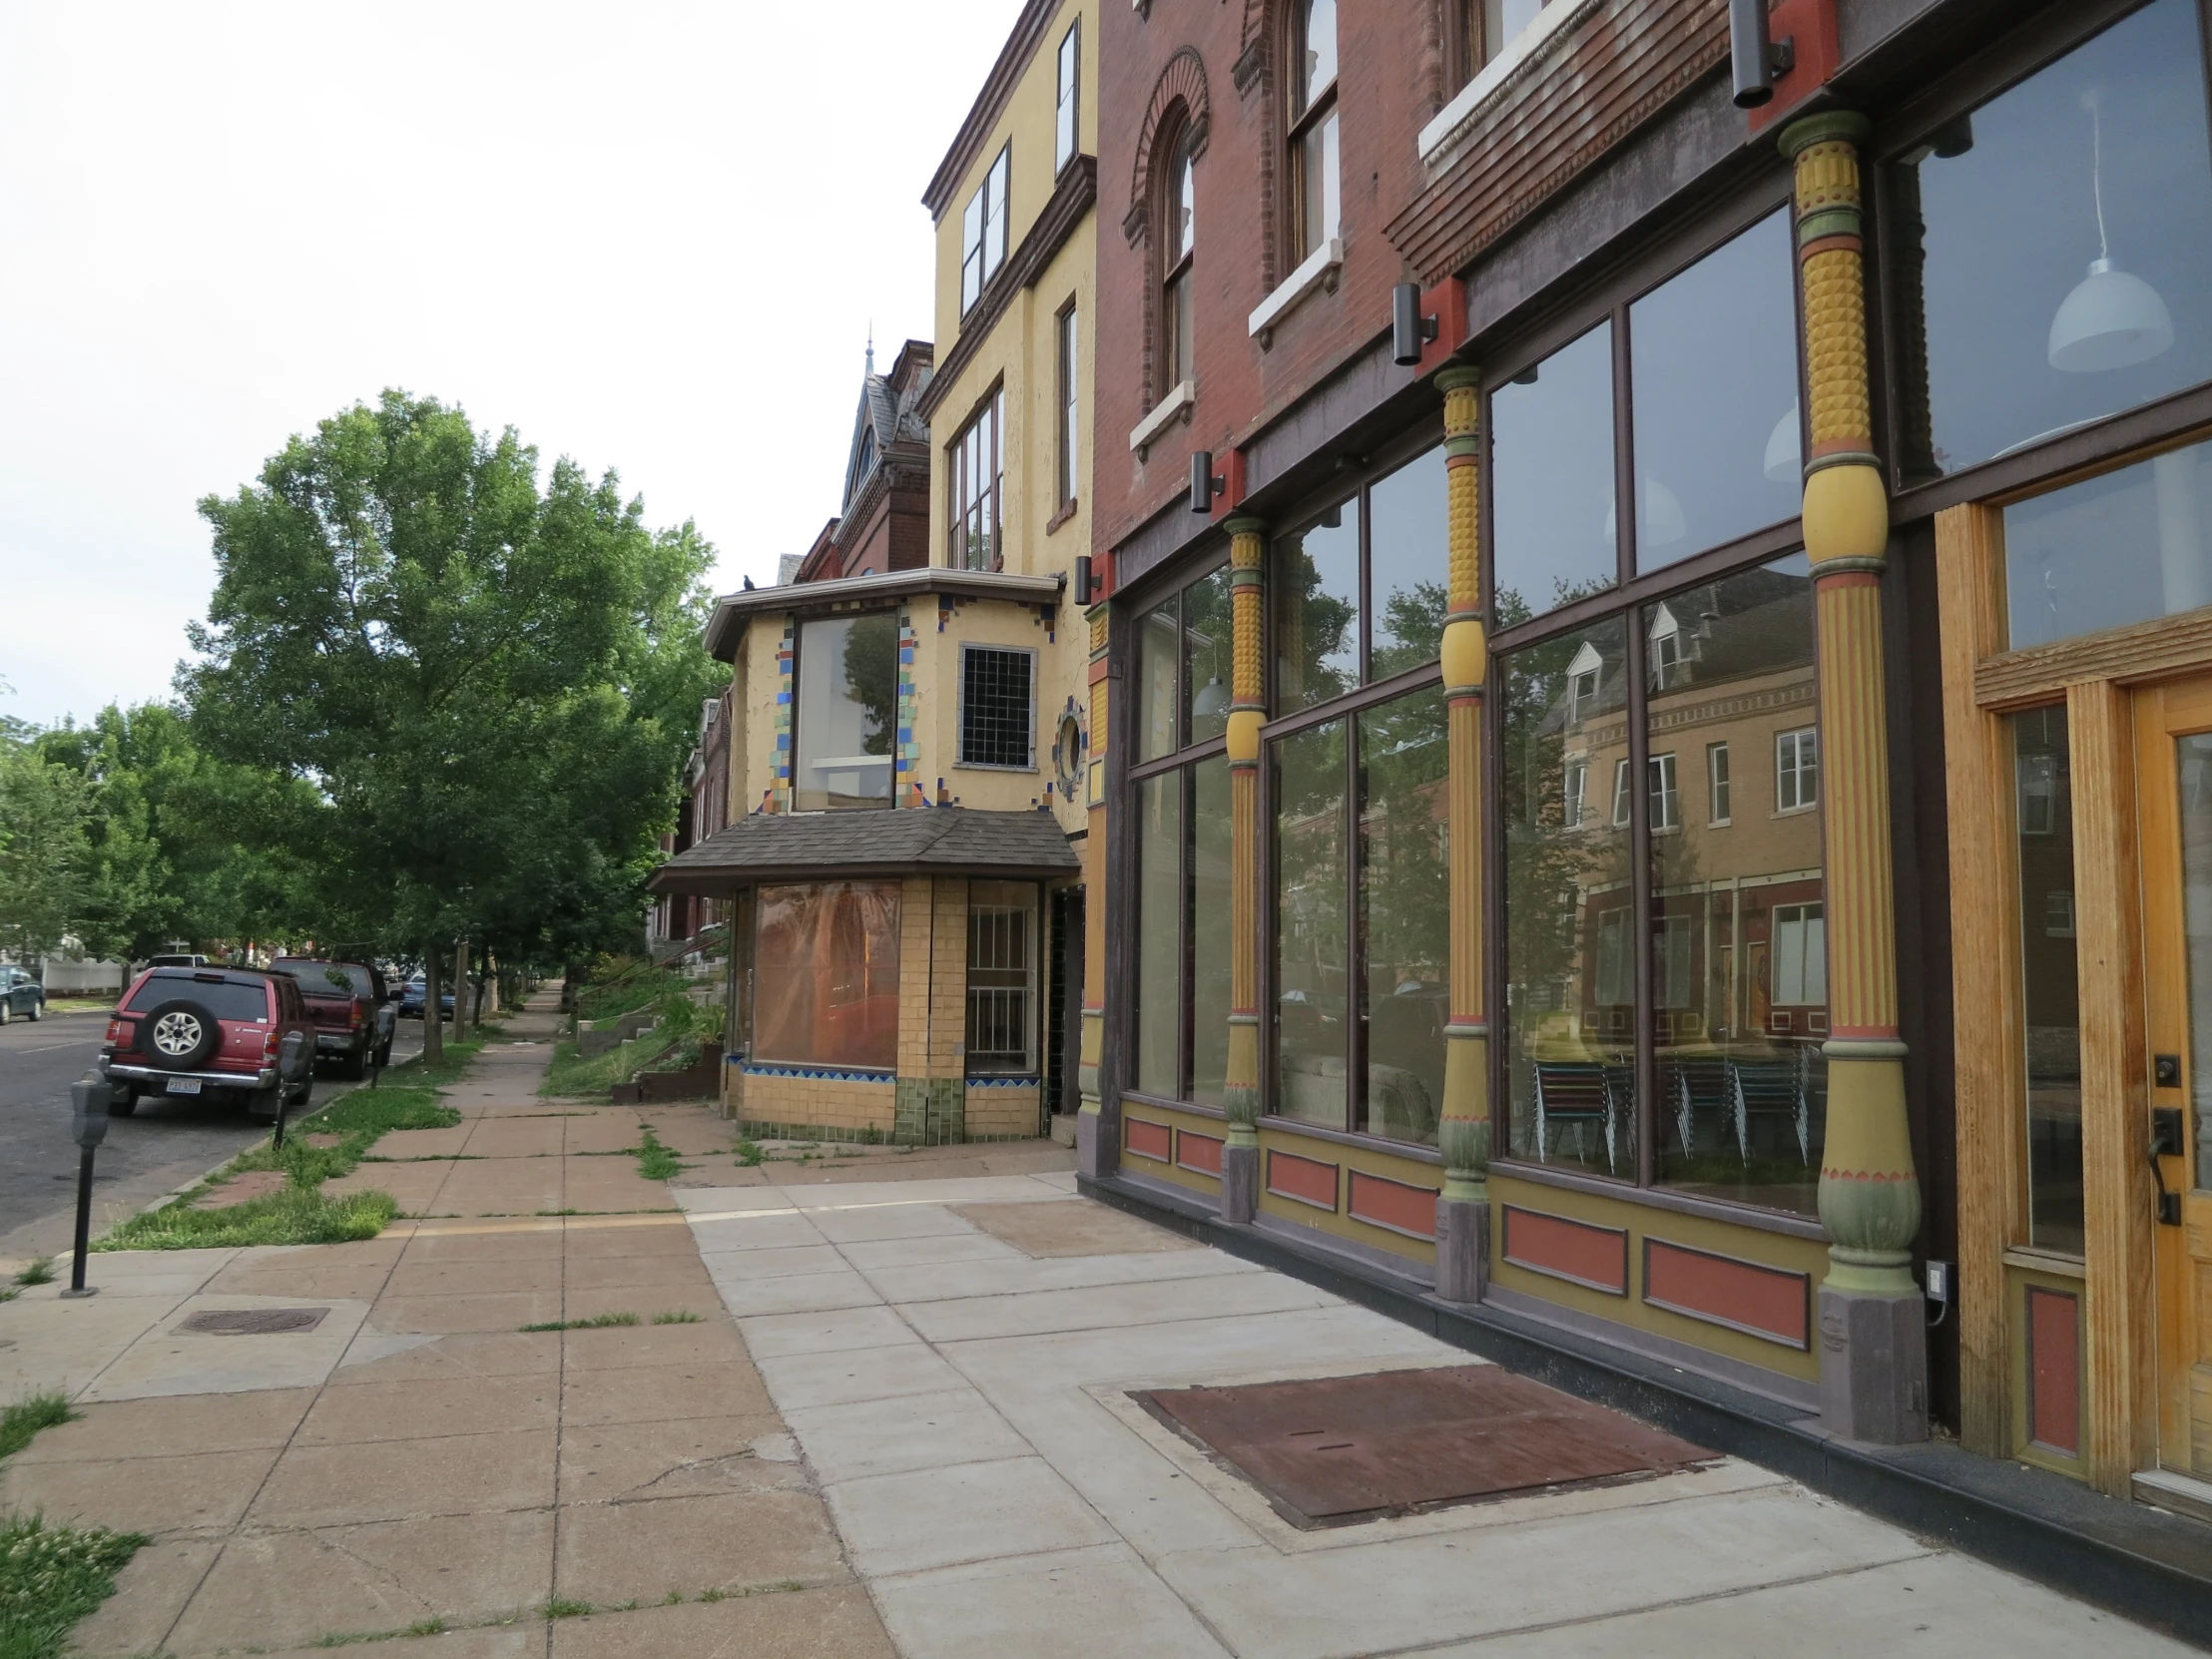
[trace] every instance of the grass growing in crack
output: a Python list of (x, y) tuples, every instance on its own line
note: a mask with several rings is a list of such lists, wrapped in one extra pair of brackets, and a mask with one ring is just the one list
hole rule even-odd
[(687, 1311), (674, 1311), (655, 1314), (650, 1322), (657, 1326), (703, 1323), (703, 1317), (695, 1313)]
[(0, 1520), (0, 1659), (57, 1659), (64, 1651), (70, 1629), (114, 1593), (115, 1576), (146, 1540), (138, 1534), (50, 1525), (36, 1514)]
[[(348, 1242), (374, 1237), (398, 1215), (396, 1201), (372, 1190), (331, 1197), (320, 1190), (324, 1182), (350, 1174), (382, 1136), (393, 1131), (451, 1128), (462, 1122), (460, 1112), (444, 1104), (428, 1081), (458, 1074), (459, 1062), (429, 1074), (409, 1063), (390, 1074), (406, 1076), (405, 1084), (349, 1091), (320, 1111), (293, 1124), (281, 1150), (267, 1142), (239, 1156), (206, 1183), (162, 1209), (127, 1219), (91, 1246), (96, 1251), (209, 1248)], [(235, 1176), (254, 1171), (280, 1171), (287, 1181), (278, 1191), (222, 1210), (195, 1209), (199, 1197)], [(338, 1137), (334, 1145), (309, 1145), (308, 1136)]]
[(443, 1618), (433, 1617), (415, 1623), (405, 1628), (374, 1632), (336, 1633), (325, 1634), (310, 1645), (316, 1648), (335, 1648), (366, 1643), (374, 1643), (403, 1638), (428, 1636), (446, 1633), (449, 1628)]
[(52, 1283), (56, 1277), (53, 1257), (39, 1257), (20, 1270), (14, 1278), (18, 1287), (34, 1287)]
[(587, 1615), (594, 1611), (593, 1604), (586, 1601), (563, 1598), (553, 1598), (544, 1603), (544, 1615), (548, 1620)]
[(764, 1150), (757, 1141), (750, 1138), (741, 1138), (736, 1145), (737, 1162), (743, 1167), (757, 1167), (763, 1163), (765, 1156)]
[(673, 1151), (661, 1143), (651, 1125), (643, 1125), (641, 1131), (641, 1145), (631, 1150), (638, 1161), (639, 1174), (642, 1178), (652, 1181), (667, 1181), (689, 1167), (681, 1162)]
[(637, 1326), (641, 1318), (631, 1311), (593, 1316), (572, 1320), (526, 1324), (518, 1329), (527, 1334)]
[(0, 1409), (0, 1459), (23, 1449), (40, 1430), (73, 1420), (79, 1415), (71, 1407), (67, 1396), (59, 1391), (47, 1391), (32, 1394)]

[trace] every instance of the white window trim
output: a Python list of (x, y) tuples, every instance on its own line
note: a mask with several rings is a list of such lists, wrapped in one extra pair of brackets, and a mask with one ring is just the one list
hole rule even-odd
[[(1821, 772), (1825, 770), (1817, 736), (1820, 729), (1817, 725), (1812, 727), (1793, 728), (1775, 734), (1776, 784), (1775, 818), (1793, 817), (1818, 812), (1821, 804)], [(1798, 737), (1807, 732), (1815, 733), (1814, 796), (1812, 800), (1788, 807), (1781, 806), (1781, 794), (1785, 773), (1781, 760), (1781, 746), (1784, 740)], [(1800, 766), (1798, 776), (1802, 783), (1804, 769)]]
[(1129, 434), (1129, 447), (1142, 458), (1147, 448), (1174, 419), (1189, 410), (1195, 401), (1195, 379), (1185, 378), (1177, 383)]
[(1551, 0), (1538, 11), (1536, 18), (1502, 48), (1435, 117), (1421, 129), (1416, 142), (1420, 161), (1433, 173), (1453, 161), (1453, 153), (1483, 110), (1518, 72), (1564, 32), (1596, 9), (1600, 0)]
[(1716, 778), (1714, 764), (1716, 757), (1726, 759), (1731, 767), (1731, 774), (1726, 784), (1729, 794), (1729, 814), (1716, 817), (1709, 816), (1708, 828), (1731, 827), (1733, 823), (1732, 815), (1734, 784), (1732, 773), (1732, 754), (1728, 743), (1724, 741), (1706, 745), (1709, 814), (1721, 782)]
[(1257, 338), (1271, 333), (1285, 315), (1317, 290), (1325, 287), (1334, 292), (1344, 261), (1344, 246), (1342, 237), (1331, 237), (1314, 250), (1290, 276), (1248, 315), (1248, 334)]

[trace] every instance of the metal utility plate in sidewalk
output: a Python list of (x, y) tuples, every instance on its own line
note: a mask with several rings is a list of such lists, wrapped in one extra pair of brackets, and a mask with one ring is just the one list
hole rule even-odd
[(1375, 1517), (1570, 1485), (1661, 1475), (1715, 1460), (1718, 1454), (1493, 1365), (1388, 1372), (1344, 1378), (1135, 1392), (1132, 1397), (1158, 1418), (1251, 1481), (1286, 1519), (1301, 1527), (1347, 1524)]

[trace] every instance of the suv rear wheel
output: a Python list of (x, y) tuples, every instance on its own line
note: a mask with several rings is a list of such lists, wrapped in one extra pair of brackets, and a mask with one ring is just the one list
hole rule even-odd
[(143, 1017), (138, 1027), (138, 1047), (158, 1064), (185, 1071), (196, 1068), (215, 1052), (223, 1037), (220, 1025), (213, 1013), (201, 1003), (181, 997), (158, 1004)]

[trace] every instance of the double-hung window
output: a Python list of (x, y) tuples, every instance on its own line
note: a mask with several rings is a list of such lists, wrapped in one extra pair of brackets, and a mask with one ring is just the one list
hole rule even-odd
[(1295, 13), (1289, 161), (1293, 188), (1293, 264), (1302, 262), (1340, 233), (1340, 179), (1338, 85), (1338, 0), (1304, 0)]
[(1195, 255), (1195, 162), (1192, 133), (1186, 128), (1174, 149), (1165, 182), (1161, 228), (1160, 374), (1155, 390), (1160, 397), (1194, 375), (1193, 266)]
[(1002, 429), (1004, 390), (997, 387), (952, 442), (949, 452), (951, 475), (948, 496), (950, 511), (950, 563), (957, 568), (984, 570), (997, 569), (1002, 551)]
[(1708, 804), (1708, 826), (1722, 827), (1731, 823), (1731, 785), (1729, 744), (1723, 742), (1707, 745), (1709, 799)]
[(1072, 299), (1058, 314), (1056, 321), (1056, 363), (1058, 414), (1056, 437), (1056, 478), (1058, 498), (1063, 507), (1072, 504), (1078, 496), (1078, 464), (1080, 455), (1079, 414), (1080, 409), (1078, 312)]
[(1817, 728), (1807, 728), (1778, 734), (1776, 741), (1777, 810), (1785, 814), (1817, 806), (1819, 770)]
[(1079, 101), (1080, 23), (1080, 19), (1070, 24), (1058, 48), (1056, 67), (1055, 174), (1063, 170), (1079, 151)]
[(1010, 144), (1002, 147), (964, 211), (961, 291), (961, 306), (963, 314), (977, 302), (982, 292), (1003, 264), (1007, 253), (1008, 221), (1007, 197), (1010, 175)]

